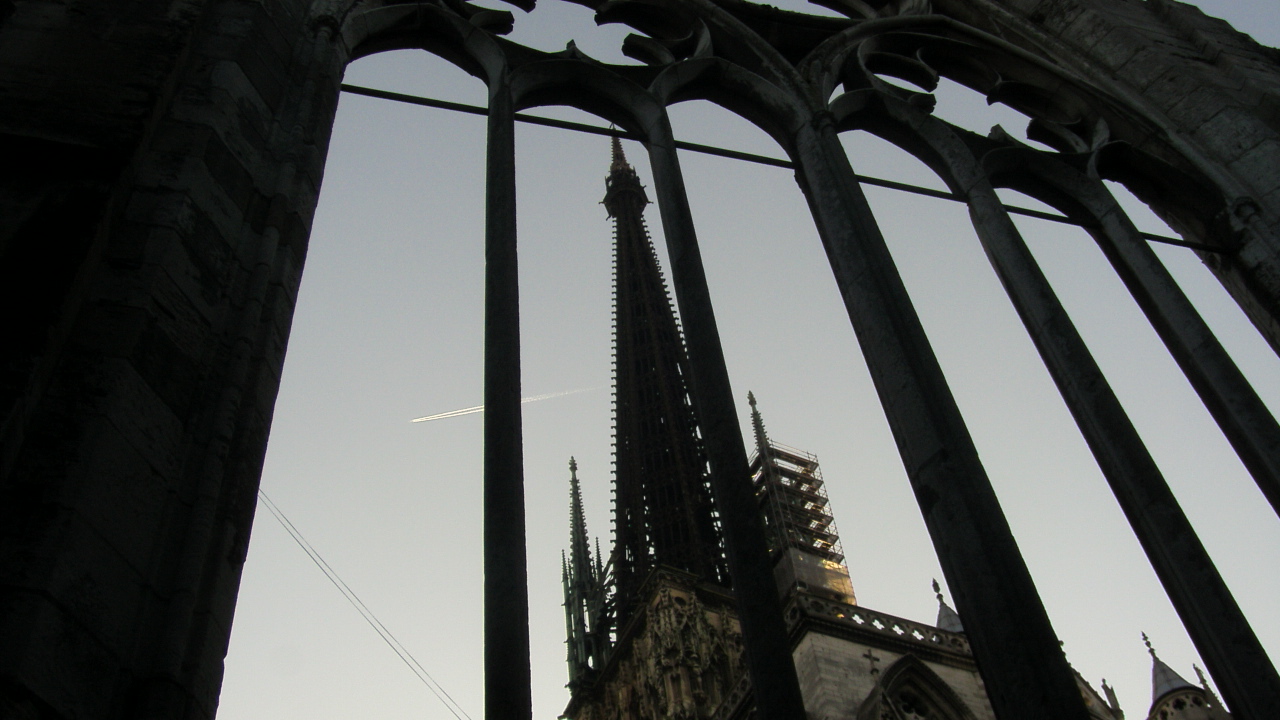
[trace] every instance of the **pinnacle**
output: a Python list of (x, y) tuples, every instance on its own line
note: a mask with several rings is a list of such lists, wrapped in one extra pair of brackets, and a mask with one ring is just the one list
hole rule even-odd
[(751, 409), (751, 416), (753, 429), (757, 446), (757, 450), (761, 457), (765, 456), (769, 444), (761, 414), (758, 409), (756, 400), (753, 393), (748, 391), (748, 402)]

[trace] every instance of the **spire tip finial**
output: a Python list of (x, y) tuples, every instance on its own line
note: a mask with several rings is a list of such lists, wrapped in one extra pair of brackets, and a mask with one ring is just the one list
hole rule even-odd
[(1153, 658), (1156, 657), (1156, 653), (1150, 640), (1148, 636), (1145, 632), (1141, 632), (1141, 636), (1146, 647), (1148, 651)]
[(615, 135), (611, 137), (612, 160), (611, 171), (619, 170), (628, 167), (628, 164), (621, 143), (619, 136)]
[(751, 417), (753, 429), (757, 445), (757, 450), (761, 458), (764, 458), (768, 452), (769, 443), (767, 434), (764, 427), (762, 416), (758, 409), (756, 400), (752, 391), (748, 391), (748, 400), (751, 411)]
[(945, 603), (941, 590), (939, 582), (938, 582), (935, 577), (932, 581), (932, 588), (936, 595), (936, 597), (940, 603)]

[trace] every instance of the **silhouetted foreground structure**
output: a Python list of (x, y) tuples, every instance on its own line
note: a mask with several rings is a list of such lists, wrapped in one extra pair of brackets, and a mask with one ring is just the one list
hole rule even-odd
[[(992, 189), (1007, 186), (1041, 199), (1082, 223), (1100, 244), (1271, 503), (1280, 508), (1280, 430), (1101, 182), (1121, 181), (1194, 245), (1273, 346), (1280, 347), (1280, 79), (1275, 52), (1172, 0), (878, 0), (830, 2), (843, 18), (812, 17), (733, 0), (579, 0), (636, 31), (625, 47), (644, 67), (607, 67), (574, 50), (547, 54), (502, 40), (512, 16), (450, 0), (153, 0), (0, 1), (0, 145), (4, 151), (0, 235), (10, 320), (4, 352), (0, 435), (0, 707), (8, 716), (198, 718), (213, 715), (274, 398), (343, 69), (352, 58), (397, 48), (425, 48), (455, 62), (488, 84), (485, 483), (486, 716), (493, 719), (530, 715), (521, 453), (513, 117), (516, 110), (546, 104), (574, 105), (616, 124), (647, 145), (687, 344), (690, 394), (710, 468), (756, 701), (764, 718), (800, 717), (801, 701), (781, 616), (772, 602), (766, 540), (746, 478), (748, 469), (665, 106), (680, 99), (709, 98), (769, 132), (793, 163), (999, 718), (1086, 718), (1085, 708), (962, 420), (838, 139), (842, 130), (872, 131), (923, 159), (968, 206), (979, 238), (1233, 714), (1261, 720), (1280, 708), (1280, 680)], [(929, 91), (941, 74), (1035, 117), (1030, 132), (1058, 153), (975, 134), (931, 116)], [(922, 91), (904, 91), (881, 76), (908, 79)]]

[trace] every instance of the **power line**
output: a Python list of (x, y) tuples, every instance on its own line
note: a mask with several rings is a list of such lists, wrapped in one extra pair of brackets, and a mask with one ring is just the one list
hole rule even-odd
[(259, 490), (258, 494), (264, 505), (327, 578), (343, 595), (362, 617), (409, 668), (445, 706), (457, 720), (472, 720), (469, 715), (425, 669), (408, 650), (404, 647), (322, 557), (278, 507), (263, 491)]
[[(489, 110), (485, 107), (429, 98), (347, 84), (341, 84), (341, 90), (352, 94), (469, 114), (487, 116)], [(513, 116), (519, 122), (591, 134), (644, 142), (643, 138), (623, 130), (520, 113)], [(677, 140), (674, 144), (676, 148), (704, 154), (794, 170), (794, 164), (790, 161), (756, 154)], [(870, 176), (854, 174), (859, 183), (955, 202), (965, 201), (954, 193)], [(1009, 213), (1064, 224), (1083, 227), (1083, 223), (1067, 216), (1002, 203), (1003, 209)], [(1152, 233), (1138, 232), (1145, 240), (1219, 254), (1220, 249), (1204, 244)]]

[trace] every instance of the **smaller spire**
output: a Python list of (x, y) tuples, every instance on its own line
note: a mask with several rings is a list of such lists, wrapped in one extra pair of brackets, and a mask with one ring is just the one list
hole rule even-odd
[(1195, 689), (1195, 686), (1183, 678), (1158, 657), (1147, 634), (1143, 631), (1142, 638), (1153, 660), (1152, 679), (1152, 697), (1153, 705), (1166, 695), (1173, 691), (1185, 688)]
[(947, 605), (938, 582), (935, 577), (932, 582), (932, 586), (939, 604), (939, 609), (936, 623), (936, 627), (942, 630), (957, 633), (961, 633), (965, 631), (961, 620), (957, 613)]
[(569, 459), (570, 479), (570, 538), (569, 565), (572, 576), (576, 579), (590, 582), (595, 580), (596, 574), (593, 567), (587, 530), (580, 483), (576, 473), (578, 468), (575, 457)]
[(1207, 696), (1210, 698), (1213, 705), (1218, 707), (1222, 707), (1222, 703), (1208, 684), (1204, 671), (1197, 665), (1193, 663), (1193, 669), (1196, 674), (1202, 688)]
[(1112, 687), (1107, 682), (1103, 677), (1101, 685), (1103, 691), (1106, 697), (1107, 704), (1118, 717), (1123, 720), (1124, 714), (1120, 706), (1117, 695)]

